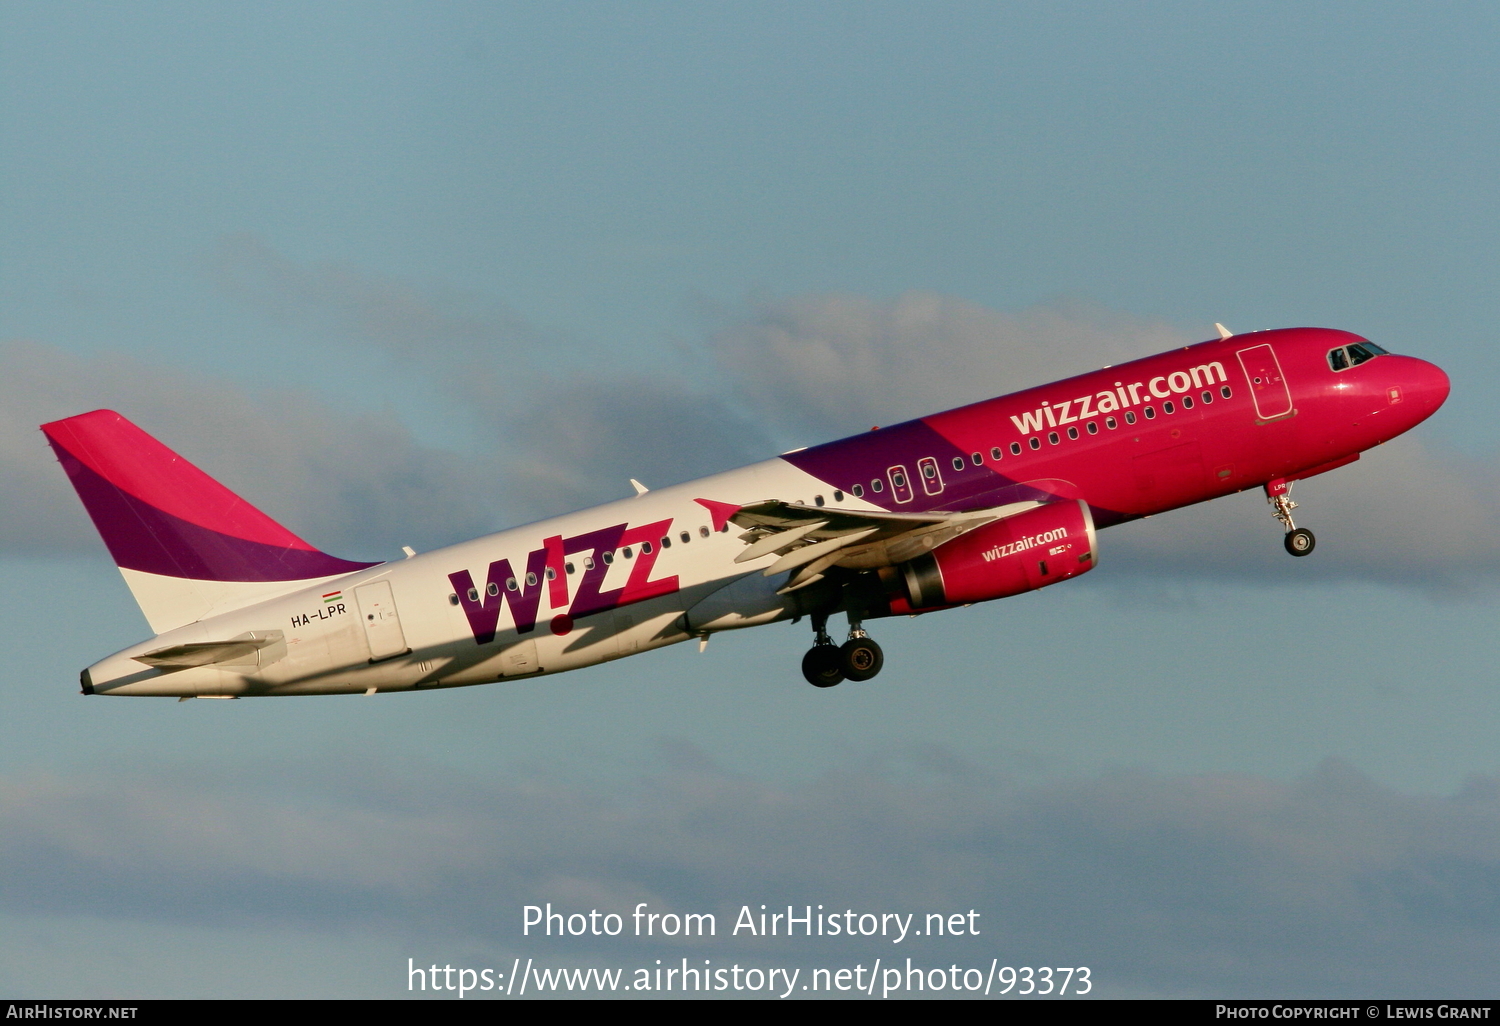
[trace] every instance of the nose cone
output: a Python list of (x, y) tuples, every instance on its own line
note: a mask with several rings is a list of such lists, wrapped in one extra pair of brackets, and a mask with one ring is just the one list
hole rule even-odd
[(1409, 358), (1410, 367), (1403, 368), (1404, 390), (1408, 396), (1426, 415), (1430, 415), (1446, 401), (1450, 392), (1450, 381), (1446, 373), (1435, 365), (1416, 358)]

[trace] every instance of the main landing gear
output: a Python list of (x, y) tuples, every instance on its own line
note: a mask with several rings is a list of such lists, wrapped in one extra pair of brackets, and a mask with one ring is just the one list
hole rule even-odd
[(1273, 515), (1285, 528), (1284, 546), (1287, 552), (1293, 556), (1300, 557), (1308, 555), (1314, 550), (1316, 542), (1314, 534), (1309, 529), (1296, 527), (1291, 516), (1291, 511), (1299, 506), (1289, 498), (1291, 483), (1279, 479), (1267, 483), (1264, 487), (1267, 498), (1274, 508)]
[(812, 614), (812, 620), (815, 636), (815, 644), (802, 659), (802, 670), (805, 678), (815, 687), (825, 688), (834, 686), (847, 679), (858, 682), (873, 679), (883, 667), (883, 653), (879, 645), (866, 634), (857, 615), (851, 612), (849, 616), (850, 628), (848, 639), (842, 646), (835, 645), (827, 632), (827, 614)]

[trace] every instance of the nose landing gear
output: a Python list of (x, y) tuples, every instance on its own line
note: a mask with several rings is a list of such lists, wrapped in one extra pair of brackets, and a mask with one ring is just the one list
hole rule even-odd
[(846, 679), (858, 682), (870, 680), (878, 674), (883, 666), (883, 653), (880, 646), (863, 631), (858, 615), (851, 611), (849, 638), (842, 646), (835, 645), (827, 632), (827, 614), (812, 614), (815, 643), (802, 659), (802, 672), (809, 683), (816, 687), (825, 688), (835, 686)]
[(1293, 556), (1300, 557), (1308, 555), (1314, 550), (1316, 542), (1314, 534), (1309, 529), (1296, 527), (1290, 512), (1299, 506), (1289, 498), (1291, 483), (1281, 479), (1277, 479), (1267, 483), (1264, 488), (1268, 500), (1274, 507), (1273, 515), (1285, 528), (1284, 546), (1287, 552)]

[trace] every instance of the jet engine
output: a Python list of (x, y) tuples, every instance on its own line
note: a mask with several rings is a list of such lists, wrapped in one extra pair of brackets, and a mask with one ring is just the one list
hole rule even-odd
[(1089, 571), (1096, 563), (1096, 541), (1093, 521), (1087, 504), (1082, 499), (1051, 502), (990, 523), (962, 535), (917, 558), (877, 571), (890, 604), (887, 615), (922, 611), (1001, 598), (1045, 587)]

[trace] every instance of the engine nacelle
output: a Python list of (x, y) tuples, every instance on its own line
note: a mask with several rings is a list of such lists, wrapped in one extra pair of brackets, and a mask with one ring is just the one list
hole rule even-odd
[(1006, 597), (1044, 587), (1089, 571), (1097, 562), (1094, 524), (1086, 502), (1066, 500), (1053, 502), (998, 520), (966, 533), (917, 558), (878, 571), (890, 600), (890, 614), (921, 611)]

